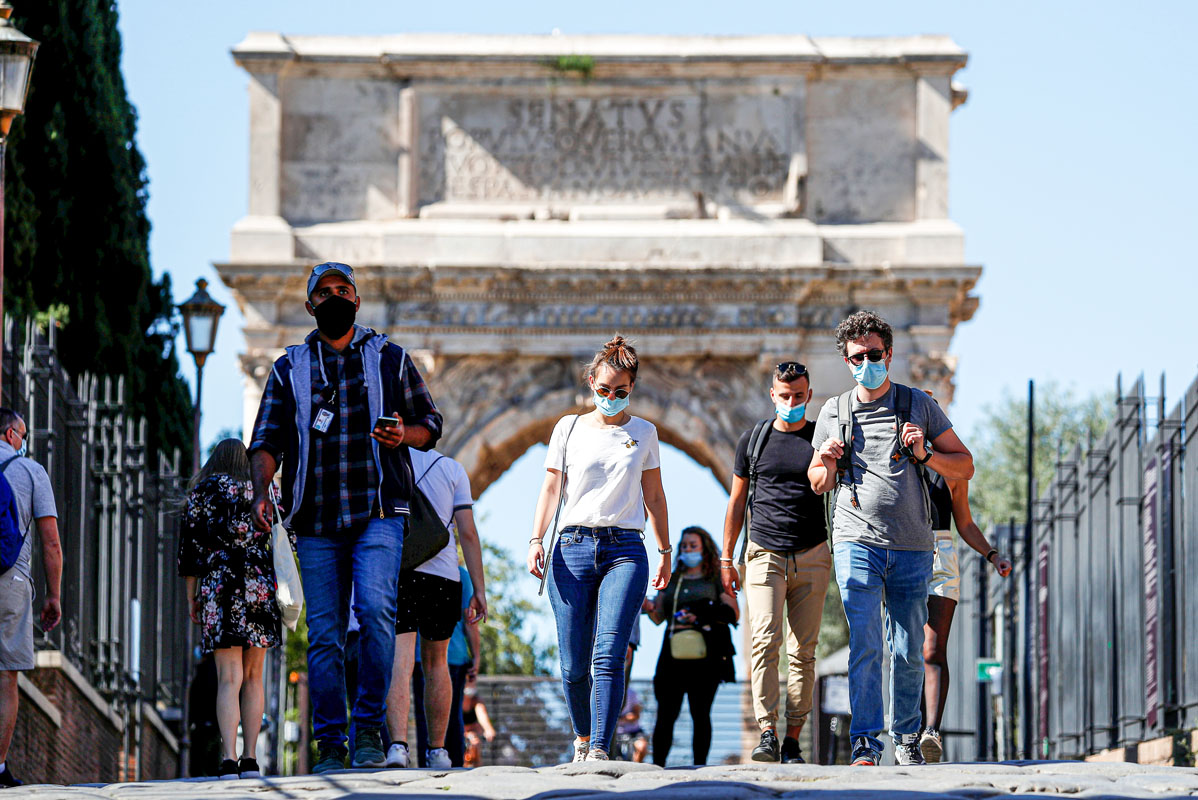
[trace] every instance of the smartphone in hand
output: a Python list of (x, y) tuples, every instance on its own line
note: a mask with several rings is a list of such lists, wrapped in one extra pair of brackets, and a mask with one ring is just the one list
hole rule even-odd
[(391, 428), (398, 427), (401, 421), (396, 417), (381, 416), (376, 419), (375, 428)]

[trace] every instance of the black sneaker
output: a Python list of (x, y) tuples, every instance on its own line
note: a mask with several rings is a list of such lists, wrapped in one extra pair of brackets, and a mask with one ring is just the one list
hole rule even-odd
[(231, 780), (240, 778), (238, 763), (231, 759), (224, 759), (221, 764), (218, 774), (219, 779), (224, 780)]
[(6, 765), (4, 769), (0, 774), (0, 788), (7, 788), (16, 787), (22, 785), (22, 782), (15, 778), (15, 777)]
[(926, 764), (920, 745), (920, 733), (904, 734), (895, 737), (895, 760), (897, 765), (901, 766), (922, 765)]
[(378, 728), (361, 727), (357, 732), (355, 738), (354, 757), (351, 765), (355, 768), (382, 768), (386, 766), (386, 755), (383, 748), (380, 732)]
[(238, 763), (238, 769), (239, 777), (243, 779), (250, 778), (258, 778), (262, 777), (257, 761), (253, 758), (242, 757)]
[(320, 774), (332, 771), (345, 769), (345, 763), (347, 755), (347, 750), (339, 744), (321, 744), (318, 748), (318, 757), (313, 769), (313, 774)]
[(878, 766), (880, 762), (881, 754), (878, 750), (874, 749), (866, 737), (861, 736), (853, 739), (852, 766)]
[(775, 732), (771, 729), (766, 729), (762, 731), (759, 745), (752, 751), (751, 760), (758, 762), (778, 762), (780, 755), (778, 739)]
[(784, 737), (781, 747), (781, 762), (785, 764), (804, 764), (805, 762), (801, 754), (801, 749), (797, 739), (790, 737)]

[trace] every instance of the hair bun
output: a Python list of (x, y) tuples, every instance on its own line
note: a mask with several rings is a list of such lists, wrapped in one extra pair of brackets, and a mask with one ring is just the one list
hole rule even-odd
[(604, 345), (604, 352), (611, 352), (621, 348), (627, 345), (627, 340), (623, 335), (617, 334)]

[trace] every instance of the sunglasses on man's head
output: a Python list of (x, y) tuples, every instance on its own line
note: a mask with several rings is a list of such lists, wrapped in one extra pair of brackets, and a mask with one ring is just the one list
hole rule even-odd
[(622, 389), (613, 390), (608, 387), (601, 385), (596, 385), (594, 391), (600, 396), (605, 398), (614, 397), (617, 399), (624, 399), (630, 394), (630, 390)]
[(776, 373), (780, 375), (784, 375), (788, 373), (794, 373), (796, 378), (807, 374), (807, 368), (801, 363), (794, 361), (787, 361), (776, 364)]
[(312, 277), (319, 278), (330, 271), (335, 271), (353, 279), (353, 269), (347, 265), (338, 263), (325, 263), (315, 267), (312, 272)]
[(867, 351), (846, 356), (849, 362), (855, 365), (861, 365), (867, 357), (870, 362), (881, 362), (885, 356), (885, 351), (881, 349), (872, 349)]

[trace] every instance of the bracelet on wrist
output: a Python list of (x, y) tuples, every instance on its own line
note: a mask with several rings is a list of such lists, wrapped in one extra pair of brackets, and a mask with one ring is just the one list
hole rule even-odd
[(986, 561), (992, 563), (992, 558), (998, 555), (999, 551), (993, 548), (986, 554), (985, 559)]
[(720, 562), (725, 563), (733, 563), (733, 559), (731, 558), (719, 558)]
[(539, 537), (534, 537), (528, 541), (530, 544), (534, 543), (538, 544), (542, 544), (542, 539)]
[(659, 548), (658, 550), (659, 554), (666, 555), (671, 553), (673, 549), (672, 545), (665, 548)]

